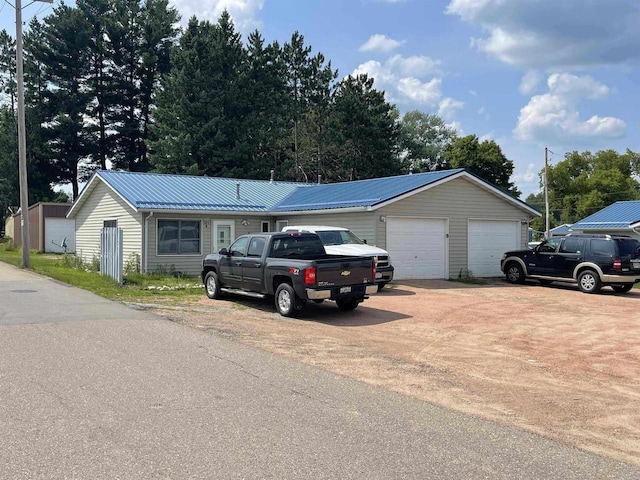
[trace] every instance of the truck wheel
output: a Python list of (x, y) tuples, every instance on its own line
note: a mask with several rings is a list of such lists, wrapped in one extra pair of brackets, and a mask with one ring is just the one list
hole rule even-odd
[(595, 271), (591, 270), (584, 270), (579, 274), (578, 279), (578, 285), (581, 291), (585, 293), (596, 293), (600, 290), (601, 286), (601, 282), (599, 276)]
[(354, 298), (348, 298), (350, 299), (346, 299), (336, 300), (336, 303), (339, 309), (345, 311), (352, 310), (356, 309), (356, 308), (360, 302), (360, 299)]
[(285, 317), (292, 317), (304, 306), (304, 302), (296, 295), (292, 286), (287, 283), (283, 283), (278, 286), (275, 295), (275, 305), (279, 314)]
[(207, 296), (211, 299), (218, 299), (222, 297), (222, 293), (220, 291), (220, 286), (216, 272), (210, 270), (205, 277), (205, 291)]

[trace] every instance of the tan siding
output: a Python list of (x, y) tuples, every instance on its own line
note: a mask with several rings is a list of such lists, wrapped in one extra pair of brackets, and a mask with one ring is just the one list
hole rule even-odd
[[(449, 278), (456, 278), (461, 271), (465, 272), (468, 267), (467, 229), (468, 219), (486, 219), (527, 221), (530, 217), (528, 213), (503, 199), (481, 188), (465, 178), (458, 178), (389, 205), (378, 210), (376, 215), (393, 216), (409, 216), (431, 218), (448, 218), (449, 232)], [(386, 222), (377, 222), (377, 230), (378, 246), (386, 248)], [(527, 238), (527, 225), (523, 223), (521, 239), (522, 248), (526, 248)]]
[(125, 264), (132, 254), (142, 255), (141, 247), (142, 223), (142, 216), (131, 208), (117, 195), (100, 181), (84, 203), (75, 216), (76, 232), (76, 255), (82, 258), (83, 262), (90, 262), (95, 258), (100, 258), (100, 232), (103, 226), (103, 221), (109, 219), (116, 219), (118, 225), (123, 231), (123, 256)]
[[(196, 214), (156, 214), (148, 220), (148, 249), (149, 255), (146, 266), (146, 271), (150, 273), (158, 270), (169, 271), (177, 271), (192, 275), (197, 275), (201, 272), (203, 256), (213, 252), (212, 229), (215, 221), (226, 221), (230, 220), (234, 222), (234, 238), (247, 233), (261, 232), (261, 221), (268, 221), (269, 217), (233, 216), (215, 216)], [(201, 254), (187, 255), (157, 255), (157, 219), (186, 220), (201, 222)]]
[(375, 222), (378, 217), (377, 212), (359, 212), (355, 213), (344, 213), (301, 215), (278, 216), (278, 220), (288, 220), (290, 225), (323, 225), (347, 228), (352, 231), (360, 238), (367, 241), (368, 244), (380, 246), (380, 242), (376, 234), (376, 226)]

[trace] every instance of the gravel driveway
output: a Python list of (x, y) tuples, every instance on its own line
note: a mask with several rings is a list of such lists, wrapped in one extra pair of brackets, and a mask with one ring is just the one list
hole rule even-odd
[(214, 302), (203, 296), (194, 303), (157, 309), (158, 313), (180, 323), (235, 339), (240, 342), (433, 403), (505, 424), (519, 427), (579, 447), (640, 466), (640, 288), (625, 294), (615, 294), (607, 287), (599, 295), (587, 295), (570, 286), (510, 285), (500, 281), (487, 285), (472, 285), (446, 281), (416, 281), (396, 284), (373, 296), (353, 312), (340, 312), (333, 302), (308, 306), (300, 319), (286, 319), (276, 314), (271, 301), (237, 297)]

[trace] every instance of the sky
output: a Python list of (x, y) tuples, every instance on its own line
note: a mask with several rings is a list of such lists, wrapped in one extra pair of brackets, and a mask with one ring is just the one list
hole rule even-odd
[[(387, 100), (397, 106), (401, 113), (416, 110), (439, 115), (462, 135), (476, 134), (481, 140), (495, 140), (515, 167), (513, 179), (525, 199), (529, 194), (541, 192), (539, 174), (544, 167), (545, 146), (549, 149), (548, 159), (550, 166), (563, 160), (565, 153), (612, 149), (622, 153), (628, 149), (640, 152), (640, 0), (170, 0), (180, 13), (184, 25), (191, 16), (216, 21), (222, 11), (227, 8), (244, 39), (250, 31), (258, 29), (267, 41), (287, 42), (295, 31), (301, 32), (313, 54), (320, 52), (338, 69), (340, 78), (353, 74), (366, 73), (374, 78), (374, 87), (385, 92)], [(53, 5), (23, 0), (23, 21), (47, 15), (62, 0), (53, 0)], [(0, 27), (15, 35), (15, 0), (0, 0)]]

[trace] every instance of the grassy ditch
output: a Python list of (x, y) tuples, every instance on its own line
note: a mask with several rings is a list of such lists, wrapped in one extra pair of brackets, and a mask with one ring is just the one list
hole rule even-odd
[[(124, 275), (124, 283), (121, 285), (106, 276), (100, 275), (98, 262), (88, 264), (81, 262), (74, 254), (44, 254), (31, 252), (30, 257), (31, 271), (92, 292), (105, 298), (124, 302), (145, 303), (155, 303), (178, 302), (191, 297), (203, 295), (203, 289), (200, 278), (195, 276), (188, 276), (176, 273), (161, 273), (145, 275), (138, 273), (129, 273)], [(21, 267), (23, 263), (21, 250), (14, 248), (9, 240), (2, 241), (0, 245), (0, 261)]]

